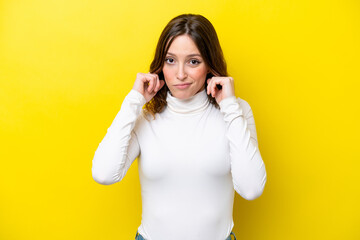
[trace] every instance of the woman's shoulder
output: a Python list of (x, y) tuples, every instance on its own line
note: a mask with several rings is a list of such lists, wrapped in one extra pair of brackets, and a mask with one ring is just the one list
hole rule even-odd
[(233, 96), (228, 99), (224, 99), (220, 106), (225, 107), (227, 105), (231, 104), (235, 102), (237, 102), (242, 110), (244, 116), (246, 116), (248, 118), (252, 116), (252, 110), (250, 104), (245, 99), (238, 97)]
[(250, 111), (251, 113), (251, 107), (250, 105), (246, 100), (239, 97), (236, 98), (239, 103), (241, 108), (242, 108), (244, 112), (243, 112), (246, 117), (249, 113)]
[(158, 117), (159, 117), (157, 112), (155, 115), (153, 115), (145, 109), (143, 108), (140, 113), (136, 121), (136, 126), (140, 127), (141, 126), (142, 126), (150, 125), (157, 121)]

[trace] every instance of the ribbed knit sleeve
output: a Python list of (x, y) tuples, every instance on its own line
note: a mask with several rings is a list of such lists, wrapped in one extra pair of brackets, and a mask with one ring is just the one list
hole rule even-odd
[(251, 108), (245, 100), (232, 96), (222, 100), (219, 104), (220, 110), (223, 114), (227, 127), (226, 135), (228, 139), (230, 148), (231, 170), (234, 188), (237, 193), (241, 195), (244, 199), (251, 200), (258, 198), (262, 194), (267, 178), (266, 169), (259, 150), (257, 141), (257, 137), (254, 118)]
[(99, 183), (105, 185), (109, 185), (118, 182), (123, 178), (133, 162), (140, 153), (140, 149), (135, 132), (133, 131), (135, 123), (141, 112), (142, 108), (146, 101), (143, 95), (137, 91), (132, 89), (125, 98), (118, 113), (109, 128), (108, 128), (105, 136), (98, 146), (97, 151), (96, 149), (92, 163), (92, 175), (94, 180)]

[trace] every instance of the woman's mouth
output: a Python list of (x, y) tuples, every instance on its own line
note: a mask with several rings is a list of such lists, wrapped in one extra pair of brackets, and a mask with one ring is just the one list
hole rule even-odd
[(175, 87), (180, 89), (184, 89), (188, 88), (191, 84), (192, 83), (186, 83), (184, 84), (180, 84), (174, 85)]

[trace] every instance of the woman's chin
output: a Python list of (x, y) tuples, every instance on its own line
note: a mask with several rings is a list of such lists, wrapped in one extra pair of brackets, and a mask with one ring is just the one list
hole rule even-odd
[(171, 95), (174, 97), (182, 100), (185, 100), (193, 96), (194, 94), (189, 93), (191, 92), (177, 92), (179, 91), (175, 92)]

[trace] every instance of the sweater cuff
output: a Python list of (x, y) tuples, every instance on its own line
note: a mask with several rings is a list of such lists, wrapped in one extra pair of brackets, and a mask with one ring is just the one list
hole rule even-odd
[(240, 116), (243, 116), (243, 110), (240, 105), (239, 100), (235, 96), (231, 96), (222, 100), (219, 104), (221, 113), (223, 113), (224, 117), (224, 119), (226, 122), (230, 122), (236, 118)]
[(142, 106), (146, 103), (146, 100), (144, 96), (139, 92), (133, 89), (131, 89), (131, 90), (125, 98), (125, 99), (129, 100), (134, 103), (137, 103)]

